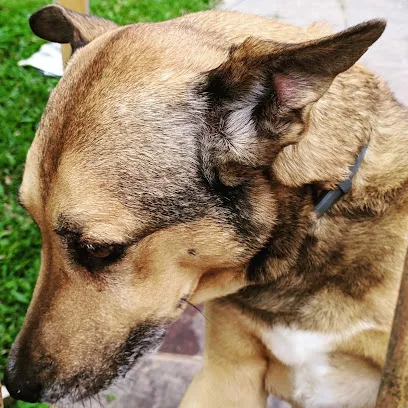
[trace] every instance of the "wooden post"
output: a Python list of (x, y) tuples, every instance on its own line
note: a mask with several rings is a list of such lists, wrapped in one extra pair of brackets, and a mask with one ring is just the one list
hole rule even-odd
[(407, 252), (398, 300), (395, 312), (391, 336), (389, 342), (386, 363), (383, 371), (381, 384), (377, 401), (376, 408), (404, 408), (408, 407), (408, 254)]
[[(89, 9), (89, 0), (57, 0), (58, 4), (71, 10), (82, 13), (89, 14), (90, 10)], [(70, 44), (61, 44), (61, 48), (63, 59), (63, 64), (64, 69), (68, 60), (71, 55), (72, 51)]]

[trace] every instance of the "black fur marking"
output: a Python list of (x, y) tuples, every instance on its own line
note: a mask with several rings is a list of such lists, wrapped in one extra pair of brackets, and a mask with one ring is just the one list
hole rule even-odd
[(199, 93), (205, 95), (209, 100), (212, 105), (216, 105), (220, 103), (230, 102), (236, 100), (237, 96), (239, 96), (235, 90), (235, 87), (231, 85), (222, 73), (218, 72), (218, 68), (209, 72), (207, 82), (203, 83), (202, 89), (199, 89)]
[[(259, 233), (260, 226), (253, 221), (253, 209), (251, 197), (251, 193), (255, 187), (252, 180), (255, 174), (266, 174), (263, 168), (259, 167), (255, 168), (239, 163), (239, 157), (234, 162), (228, 158), (228, 163), (225, 163), (225, 169), (221, 169), (222, 165), (229, 153), (227, 146), (234, 143), (229, 139), (235, 136), (224, 134), (224, 118), (232, 112), (226, 107), (226, 102), (232, 102), (245, 95), (245, 88), (237, 89), (229, 83), (229, 79), (216, 69), (209, 72), (204, 80), (197, 89), (198, 97), (204, 97), (209, 105), (205, 119), (206, 124), (196, 138), (199, 170), (197, 175), (201, 180), (201, 185), (205, 187), (211, 199), (221, 210), (228, 223), (232, 224), (240, 240), (251, 246)], [(228, 185), (224, 182), (225, 173), (231, 172), (234, 182)], [(226, 151), (219, 151), (221, 145)], [(260, 247), (257, 241), (256, 248)]]
[(273, 85), (272, 87), (273, 82), (272, 75), (267, 79), (263, 78), (262, 83), (263, 92), (260, 96), (259, 94), (257, 103), (252, 112), (256, 127), (260, 132), (259, 132), (262, 137), (267, 136), (274, 139), (279, 140), (279, 134), (268, 131), (266, 135), (262, 128), (263, 128), (262, 124), (266, 122), (270, 122), (276, 118), (279, 113), (279, 109), (277, 97)]
[[(338, 291), (356, 301), (363, 299), (368, 292), (383, 282), (386, 272), (379, 267), (381, 260), (376, 258), (371, 251), (366, 254), (356, 254), (354, 258), (346, 257), (351, 252), (344, 243), (333, 241), (333, 237), (328, 237), (325, 242), (319, 242), (314, 235), (308, 234), (303, 240), (292, 265), (289, 265), (288, 271), (276, 279), (263, 284), (246, 287), (236, 294), (229, 297), (243, 309), (255, 314), (259, 318), (271, 324), (281, 321), (288, 324), (294, 321), (299, 322), (299, 311), (315, 295), (324, 289)], [(268, 264), (268, 254), (265, 252), (264, 263)], [(385, 255), (378, 250), (378, 258)]]
[(114, 357), (111, 363), (112, 368), (121, 376), (124, 376), (135, 363), (141, 357), (147, 353), (152, 351), (158, 347), (162, 343), (168, 326), (168, 324), (144, 323), (144, 324), (137, 326), (131, 330), (125, 342), (118, 348)]
[(270, 263), (274, 261), (294, 259), (294, 255), (298, 249), (302, 238), (309, 222), (309, 217), (305, 215), (304, 207), (311, 208), (311, 204), (310, 189), (306, 187), (297, 189), (294, 188), (290, 189), (286, 187), (284, 193), (276, 183), (272, 183), (278, 199), (278, 207), (277, 222), (268, 240), (263, 247), (251, 260), (247, 269), (247, 279), (251, 282), (260, 282), (268, 280)]
[[(234, 227), (238, 239), (250, 247), (252, 246), (258, 235), (260, 226), (252, 221), (252, 214), (253, 210), (250, 195), (251, 188), (253, 188), (251, 180), (249, 180), (239, 185), (233, 187), (224, 185), (219, 178), (217, 170), (214, 169), (214, 178), (210, 182), (201, 170), (199, 173), (202, 178), (202, 183), (206, 188), (208, 193), (213, 197), (212, 202), (219, 208), (221, 218)], [(256, 246), (260, 245), (256, 242)]]
[(156, 226), (161, 228), (165, 228), (174, 225), (194, 221), (203, 217), (206, 215), (207, 198), (194, 187), (193, 183), (177, 191), (172, 191), (171, 194), (156, 196), (153, 194), (145, 194), (139, 197), (139, 202), (144, 208), (149, 209), (149, 221), (152, 226)]

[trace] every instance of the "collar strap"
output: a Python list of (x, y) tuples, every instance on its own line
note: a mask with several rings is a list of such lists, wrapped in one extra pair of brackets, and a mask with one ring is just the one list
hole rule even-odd
[(353, 179), (359, 168), (364, 158), (367, 149), (367, 145), (365, 145), (360, 152), (355, 162), (350, 168), (350, 174), (348, 178), (344, 181), (338, 184), (335, 190), (328, 191), (318, 202), (315, 207), (315, 210), (319, 218), (321, 216), (331, 208), (333, 204), (337, 201), (351, 189)]

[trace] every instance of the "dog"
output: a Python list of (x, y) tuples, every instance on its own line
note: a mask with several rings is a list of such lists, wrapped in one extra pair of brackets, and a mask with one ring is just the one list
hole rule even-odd
[(178, 318), (188, 303), (203, 304), (208, 318), (204, 363), (181, 402), (181, 408), (235, 407), (265, 407), (269, 393), (299, 407), (374, 407), (380, 382), (407, 245), (408, 209), (408, 113), (381, 79), (356, 62), (381, 35), (387, 23), (374, 19), (333, 35), (323, 23), (301, 28), (266, 18), (226, 11), (205, 11), (158, 23), (140, 23), (123, 27), (96, 17), (78, 14), (55, 4), (34, 12), (29, 21), (34, 34), (47, 40), (71, 44), (73, 53), (63, 77), (52, 92), (27, 157), (19, 199), (42, 233), (42, 263), (34, 294), (22, 328), (10, 353), (5, 380), (12, 397), (28, 401), (64, 402), (81, 400), (100, 391), (129, 370), (141, 356), (159, 347), (168, 326)]

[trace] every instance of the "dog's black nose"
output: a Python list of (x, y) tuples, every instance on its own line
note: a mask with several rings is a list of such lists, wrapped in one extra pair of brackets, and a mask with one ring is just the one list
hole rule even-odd
[(14, 369), (12, 362), (11, 363), (9, 359), (9, 363), (6, 369), (4, 379), (4, 384), (9, 392), (12, 398), (16, 400), (20, 400), (31, 403), (38, 402), (41, 396), (42, 386), (35, 377), (31, 378), (30, 377), (27, 372), (20, 372)]

